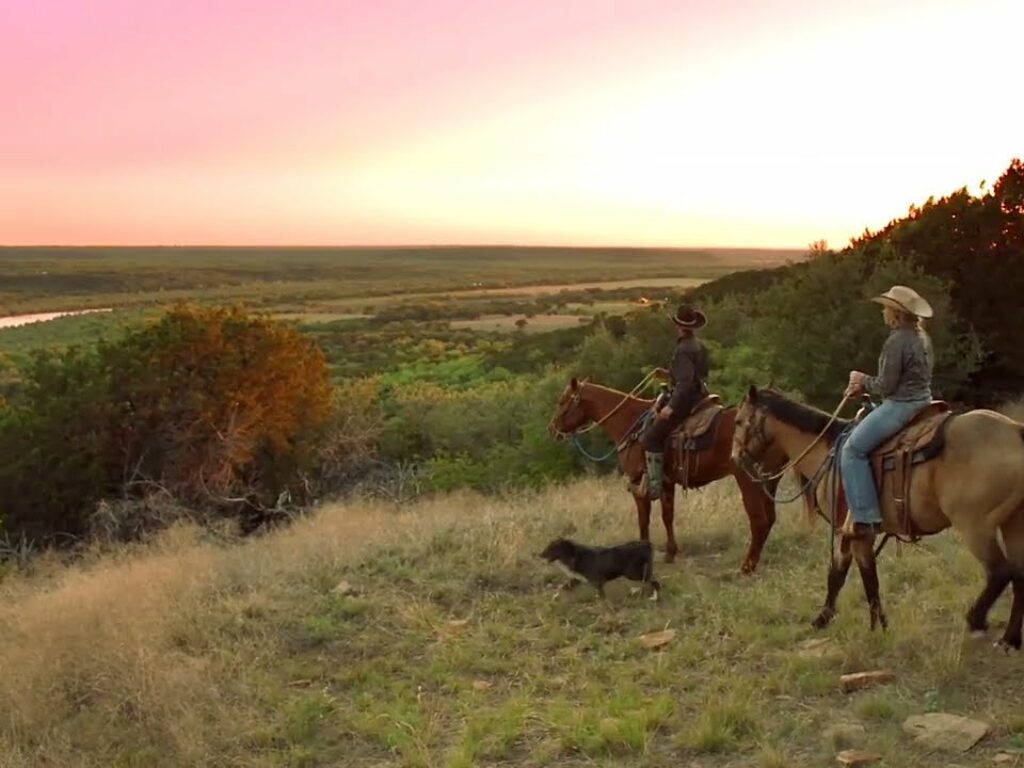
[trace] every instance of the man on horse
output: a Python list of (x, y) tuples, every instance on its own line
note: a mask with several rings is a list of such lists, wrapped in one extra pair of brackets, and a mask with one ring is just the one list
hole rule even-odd
[(646, 458), (648, 496), (653, 499), (660, 498), (663, 484), (663, 460), (666, 441), (673, 430), (683, 422), (695, 406), (707, 395), (706, 380), (709, 368), (707, 350), (694, 333), (706, 325), (707, 319), (703, 312), (682, 304), (671, 318), (677, 329), (677, 344), (669, 370), (659, 369), (663, 375), (668, 375), (673, 384), (673, 390), (668, 403), (658, 408), (659, 399), (656, 403), (656, 415), (645, 428), (642, 440)]

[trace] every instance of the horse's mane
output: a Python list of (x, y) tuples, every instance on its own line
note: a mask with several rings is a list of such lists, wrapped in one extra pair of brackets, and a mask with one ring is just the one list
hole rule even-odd
[[(779, 420), (804, 432), (818, 434), (825, 430), (831, 415), (814, 407), (791, 399), (781, 392), (768, 388), (757, 390), (756, 405), (762, 407)], [(848, 425), (848, 420), (837, 418), (828, 428), (824, 435), (830, 442), (836, 439)]]

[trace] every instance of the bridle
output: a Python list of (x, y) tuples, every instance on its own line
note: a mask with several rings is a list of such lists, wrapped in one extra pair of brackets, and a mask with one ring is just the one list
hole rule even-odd
[(548, 424), (549, 432), (554, 435), (561, 438), (573, 437), (592, 431), (605, 422), (625, 405), (652, 380), (654, 376), (658, 374), (658, 369), (654, 369), (641, 379), (639, 383), (628, 392), (623, 395), (621, 400), (603, 416), (599, 419), (582, 428), (566, 432), (557, 427), (555, 422), (567, 412), (569, 406), (581, 407), (582, 403), (582, 388), (589, 382), (585, 379), (580, 381), (574, 391), (570, 400), (566, 406), (560, 407)]
[[(770, 475), (765, 475), (758, 470), (759, 474), (757, 478), (751, 478), (760, 482), (765, 483), (781, 478), (787, 472), (801, 462), (820, 441), (824, 438), (837, 419), (839, 414), (850, 398), (849, 394), (844, 396), (823, 428), (798, 456), (790, 460), (778, 471)], [(759, 434), (763, 441), (766, 450), (768, 446), (767, 436), (764, 427), (767, 415), (763, 415), (759, 423)], [(745, 435), (744, 442), (741, 446), (741, 458), (745, 455), (749, 458), (748, 442)], [(761, 409), (752, 404), (753, 413), (760, 413)], [(755, 424), (752, 417), (751, 427)]]
[(762, 463), (752, 458), (753, 452), (752, 448), (756, 441), (760, 444), (762, 452), (766, 452), (769, 447), (770, 443), (765, 426), (767, 418), (760, 408), (751, 405), (752, 415), (744, 430), (743, 439), (736, 462), (752, 480), (762, 485), (769, 483), (773, 478), (769, 476), (763, 471)]
[(569, 411), (572, 408), (582, 408), (582, 395), (580, 388), (584, 382), (582, 382), (572, 393), (571, 397), (565, 404), (561, 405), (549, 421), (548, 425), (549, 433), (560, 439), (564, 439), (572, 437), (580, 431), (575, 429), (569, 432), (563, 430), (557, 426), (556, 422), (560, 421)]

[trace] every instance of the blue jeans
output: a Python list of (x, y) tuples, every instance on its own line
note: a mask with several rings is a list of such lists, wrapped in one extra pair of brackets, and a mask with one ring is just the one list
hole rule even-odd
[(863, 523), (881, 523), (881, 516), (877, 491), (869, 460), (870, 452), (908, 424), (919, 411), (929, 404), (930, 400), (908, 401), (898, 401), (886, 399), (858, 423), (844, 443), (841, 452), (841, 467), (846, 497), (854, 522)]

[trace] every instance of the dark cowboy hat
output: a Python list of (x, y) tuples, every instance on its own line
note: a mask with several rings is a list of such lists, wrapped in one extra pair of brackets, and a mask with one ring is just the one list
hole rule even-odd
[(684, 328), (694, 330), (704, 327), (707, 322), (707, 317), (703, 312), (687, 305), (680, 305), (677, 309), (675, 315), (670, 317), (677, 326)]

